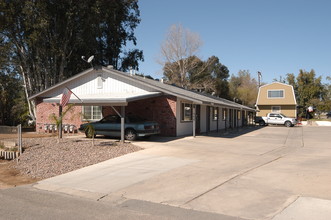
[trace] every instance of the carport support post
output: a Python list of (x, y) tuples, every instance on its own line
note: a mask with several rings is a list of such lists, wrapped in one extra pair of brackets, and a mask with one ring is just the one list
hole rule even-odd
[(193, 118), (192, 116), (193, 122), (193, 137), (196, 137), (196, 106), (197, 105), (193, 104)]
[(124, 136), (125, 128), (124, 130), (125, 126), (124, 127), (125, 119), (125, 106), (121, 106), (121, 141), (119, 142), (124, 143)]

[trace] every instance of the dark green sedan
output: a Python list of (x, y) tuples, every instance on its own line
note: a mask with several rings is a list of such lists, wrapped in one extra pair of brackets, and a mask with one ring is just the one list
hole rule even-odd
[[(131, 141), (135, 140), (139, 137), (149, 137), (152, 135), (159, 134), (160, 132), (159, 126), (157, 122), (144, 120), (137, 116), (126, 116), (125, 119), (125, 136), (124, 134), (125, 139)], [(117, 115), (108, 115), (99, 121), (90, 123), (81, 124), (79, 130), (85, 132), (86, 137), (91, 138), (91, 133), (86, 130), (87, 126), (91, 124), (94, 129), (94, 135), (101, 135), (115, 137), (121, 137), (121, 118)]]

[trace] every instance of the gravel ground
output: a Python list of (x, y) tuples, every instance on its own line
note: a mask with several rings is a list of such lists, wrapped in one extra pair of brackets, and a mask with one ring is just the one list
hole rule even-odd
[(12, 166), (17, 169), (22, 173), (32, 177), (41, 179), (48, 178), (72, 171), (83, 167), (91, 165), (116, 157), (143, 149), (141, 148), (129, 143), (123, 143), (115, 142), (112, 140), (95, 140), (93, 148), (91, 139), (82, 139), (72, 138), (62, 139), (59, 144), (57, 138), (23, 138), (23, 145), (24, 153), (19, 157), (19, 161), (17, 164), (15, 159), (12, 162)]

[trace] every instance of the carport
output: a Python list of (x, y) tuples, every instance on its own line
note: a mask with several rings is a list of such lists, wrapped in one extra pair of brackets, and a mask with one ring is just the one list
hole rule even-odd
[[(147, 92), (139, 94), (110, 94), (78, 95), (74, 94), (70, 98), (68, 103), (80, 106), (110, 106), (116, 113), (121, 119), (121, 142), (124, 142), (125, 128), (125, 108), (129, 102), (136, 101), (153, 97), (157, 97), (163, 94), (160, 92)], [(56, 96), (57, 97), (44, 98), (42, 102), (49, 103), (58, 103), (59, 105), (59, 116), (62, 112), (62, 107), (59, 103), (62, 97)], [(62, 137), (62, 127), (60, 124), (59, 128), (60, 132), (60, 136)], [(115, 107), (120, 107), (120, 112), (115, 109)], [(63, 89), (69, 89), (71, 88), (63, 87)]]

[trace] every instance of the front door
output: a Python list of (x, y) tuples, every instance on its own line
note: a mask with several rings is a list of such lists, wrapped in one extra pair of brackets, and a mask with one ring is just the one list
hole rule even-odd
[(229, 128), (233, 128), (233, 109), (229, 109)]
[(200, 134), (201, 130), (200, 132), (200, 118), (201, 118), (200, 114), (201, 110), (199, 109), (201, 109), (200, 105), (196, 105), (196, 134)]

